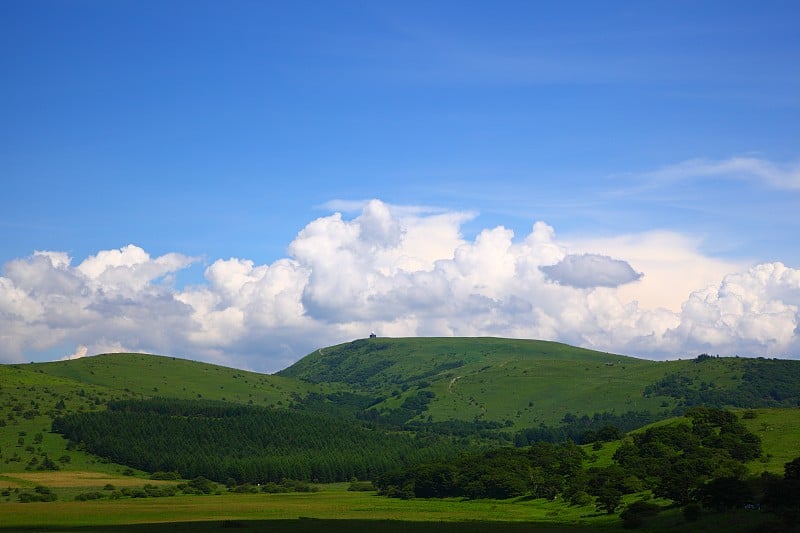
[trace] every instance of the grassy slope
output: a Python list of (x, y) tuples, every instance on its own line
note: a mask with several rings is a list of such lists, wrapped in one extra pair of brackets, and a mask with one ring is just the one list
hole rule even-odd
[[(735, 410), (744, 426), (761, 438), (764, 455), (760, 458), (746, 463), (750, 474), (757, 475), (765, 471), (783, 476), (785, 464), (800, 456), (800, 408), (763, 408), (760, 409)], [(582, 446), (588, 457), (585, 466), (606, 466), (613, 463), (613, 456), (622, 441), (604, 442), (600, 450), (594, 450), (590, 444)], [(671, 417), (640, 428), (630, 434), (643, 432), (650, 428), (658, 426), (689, 423), (685, 417)], [(754, 414), (756, 418), (751, 418), (744, 413)]]
[(588, 350), (554, 342), (487, 338), (378, 338), (360, 340), (315, 351), (278, 374), (314, 382), (339, 382), (366, 388), (374, 393), (390, 397), (378, 407), (390, 408), (399, 406), (405, 398), (416, 394), (420, 389), (432, 391), (437, 395), (423, 416), (435, 421), (483, 419), (502, 422), (511, 421), (515, 428), (557, 424), (567, 412), (579, 415), (606, 411), (620, 413), (645, 410), (653, 412), (667, 412), (677, 404), (673, 398), (657, 396), (648, 398), (643, 395), (644, 388), (671, 373), (679, 372), (700, 382), (714, 383), (718, 387), (734, 387), (741, 377), (741, 359), (715, 359), (698, 364), (691, 360), (659, 362)]
[[(618, 413), (634, 410), (667, 413), (677, 404), (674, 399), (661, 396), (644, 397), (644, 387), (675, 371), (694, 379), (698, 387), (702, 381), (721, 388), (736, 386), (741, 378), (743, 360), (734, 358), (713, 359), (699, 364), (691, 360), (658, 362), (587, 350), (553, 342), (488, 338), (380, 338), (364, 339), (315, 351), (278, 375), (266, 375), (176, 358), (137, 354), (111, 354), (61, 362), (18, 365), (0, 365), (0, 418), (7, 421), (6, 427), (0, 427), (0, 462), (18, 453), (22, 462), (0, 463), (1, 470), (20, 470), (38, 452), (57, 458), (64, 454), (62, 438), (48, 433), (56, 402), (63, 399), (67, 411), (101, 409), (112, 398), (161, 396), (189, 399), (201, 398), (269, 406), (285, 406), (308, 393), (350, 389), (385, 398), (377, 407), (384, 410), (400, 406), (404, 399), (424, 390), (435, 392), (435, 397), (420, 417), (434, 421), (475, 419), (511, 423), (509, 431), (543, 424), (557, 424), (567, 412), (580, 415), (606, 411)], [(33, 453), (25, 450), (36, 433), (42, 433), (44, 440)], [(19, 415), (38, 404), (39, 415), (29, 420)], [(27, 433), (23, 447), (17, 444), (19, 431)], [(89, 465), (80, 462), (81, 454), (70, 454), (81, 468)]]
[[(0, 427), (0, 472), (23, 472), (34, 457), (40, 463), (45, 454), (55, 461), (68, 454), (70, 463), (57, 463), (64, 469), (107, 471), (122, 468), (118, 465), (108, 465), (98, 462), (96, 458), (79, 451), (66, 450), (66, 441), (59, 435), (50, 433), (52, 418), (61, 412), (88, 411), (105, 408), (105, 401), (126, 396), (124, 392), (102, 386), (82, 383), (33, 371), (30, 365), (0, 365), (0, 419), (6, 424)], [(56, 407), (61, 400), (64, 404), (64, 409), (59, 411)], [(37, 434), (41, 435), (41, 442), (36, 442)]]
[[(519, 531), (558, 529), (565, 528), (571, 531), (622, 530), (619, 516), (596, 512), (594, 506), (570, 506), (565, 501), (529, 500), (492, 500), (426, 499), (404, 500), (380, 497), (372, 493), (348, 492), (345, 484), (322, 486), (317, 493), (265, 494), (224, 494), (208, 496), (180, 496), (164, 498), (105, 500), (78, 502), (60, 498), (57, 502), (0, 505), (0, 531), (26, 529), (59, 531), (90, 527), (92, 531), (110, 531), (113, 526), (134, 524), (177, 523), (184, 531), (225, 529), (230, 528), (259, 531), (351, 531), (356, 524), (360, 532), (384, 529), (388, 531), (503, 531), (515, 524), (523, 527)], [(754, 531), (765, 518), (759, 513), (737, 511), (720, 515), (707, 515), (698, 522), (687, 524), (679, 509), (665, 511), (648, 523), (647, 531)], [(636, 494), (624, 498), (626, 504), (639, 499)], [(174, 530), (175, 525), (170, 524), (162, 530)], [(427, 523), (433, 527), (420, 527)]]
[[(175, 358), (138, 354), (110, 354), (62, 362), (16, 365), (0, 365), (0, 419), (6, 423), (0, 427), (0, 473), (36, 471), (36, 465), (30, 465), (32, 458), (40, 463), (46, 455), (64, 471), (96, 471), (120, 474), (126, 467), (106, 463), (80, 450), (66, 450), (67, 442), (59, 435), (50, 432), (53, 417), (63, 413), (104, 409), (107, 402), (113, 399), (158, 396), (192, 399), (199, 398), (271, 406), (289, 405), (295, 395), (303, 396), (310, 391), (324, 388), (288, 378), (265, 375)], [(69, 456), (69, 462), (57, 461), (64, 456)], [(63, 409), (56, 409), (61, 400), (64, 405)], [(35, 442), (37, 434), (41, 435), (41, 442)]]
[(597, 514), (592, 506), (572, 507), (563, 502), (498, 500), (463, 501), (454, 499), (423, 499), (408, 501), (377, 496), (373, 493), (348, 492), (345, 484), (323, 486), (318, 493), (266, 494), (225, 494), (209, 496), (181, 496), (152, 499), (131, 499), (78, 502), (62, 500), (48, 503), (10, 504), (3, 516), (2, 527), (65, 526), (131, 524), (145, 522), (219, 520), (280, 520), (304, 518), (346, 520), (392, 520), (414, 522), (444, 521), (467, 522), (533, 522), (551, 526), (580, 525), (597, 527), (616, 523), (618, 518)]
[(297, 380), (251, 372), (178, 358), (141, 354), (107, 354), (67, 361), (26, 365), (33, 371), (74, 380), (79, 382), (98, 385), (137, 395), (192, 399), (221, 400), (267, 406), (274, 406), (290, 402), (293, 394), (305, 395), (311, 390), (316, 390), (320, 388)]
[(742, 423), (751, 431), (759, 436), (762, 440), (765, 456), (761, 459), (750, 463), (750, 471), (755, 474), (765, 471), (783, 475), (785, 464), (800, 456), (800, 409), (793, 408), (785, 409), (761, 409), (747, 410), (755, 414), (755, 418), (742, 417)]

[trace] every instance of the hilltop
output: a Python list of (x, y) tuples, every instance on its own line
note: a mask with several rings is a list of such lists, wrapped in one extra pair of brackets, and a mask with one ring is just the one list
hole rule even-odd
[(515, 428), (557, 424), (567, 417), (606, 413), (647, 412), (663, 418), (682, 405), (703, 404), (741, 407), (800, 406), (800, 365), (799, 361), (709, 357), (704, 355), (692, 360), (655, 361), (585, 349), (549, 341), (483, 338), (373, 338), (353, 341), (315, 351), (276, 375), (310, 383), (346, 386), (375, 398), (372, 408), (380, 413), (405, 410), (401, 415), (417, 421), (442, 422), (450, 420), (495, 422)]

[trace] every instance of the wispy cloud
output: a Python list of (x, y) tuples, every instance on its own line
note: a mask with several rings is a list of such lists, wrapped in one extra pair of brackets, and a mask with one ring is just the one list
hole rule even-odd
[[(417, 216), (446, 213), (452, 211), (445, 207), (426, 205), (418, 205), (396, 204), (386, 203), (382, 202), (390, 212), (399, 216)], [(319, 209), (344, 213), (349, 214), (357, 214), (363, 211), (373, 199), (352, 200), (342, 199), (332, 199), (318, 206)], [(472, 211), (464, 211), (464, 214), (471, 217), (478, 214)]]
[(790, 190), (800, 190), (800, 163), (782, 164), (755, 157), (734, 157), (722, 160), (699, 159), (692, 159), (643, 174), (643, 178), (652, 184), (664, 185), (691, 180), (697, 180), (710, 178), (740, 180), (762, 183), (774, 188)]

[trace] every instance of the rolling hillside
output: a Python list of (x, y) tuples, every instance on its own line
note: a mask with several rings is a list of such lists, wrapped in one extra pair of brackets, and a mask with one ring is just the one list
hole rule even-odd
[(121, 465), (108, 464), (79, 449), (67, 449), (67, 443), (61, 436), (50, 432), (53, 419), (64, 414), (105, 410), (108, 402), (120, 399), (142, 399), (156, 396), (192, 400), (199, 399), (223, 401), (270, 407), (285, 407), (312, 391), (326, 392), (327, 388), (287, 378), (265, 375), (176, 358), (139, 354), (108, 354), (74, 360), (47, 363), (0, 365), (0, 472), (36, 471), (47, 456), (61, 469), (115, 471), (123, 470)]
[[(691, 360), (658, 362), (587, 350), (553, 342), (488, 338), (375, 338), (319, 349), (276, 375), (266, 375), (176, 358), (141, 354), (109, 354), (68, 361), (18, 365), (0, 365), (0, 459), (3, 471), (36, 470), (46, 456), (54, 461), (69, 456), (59, 466), (69, 469), (115, 468), (78, 449), (67, 450), (65, 440), (49, 431), (54, 417), (70, 413), (105, 410), (109, 400), (163, 398), (218, 401), (265, 407), (293, 409), (383, 423), (398, 429), (422, 430), (462, 435), (502, 436), (508, 443), (523, 434), (526, 439), (537, 438), (536, 429), (564, 427), (564, 420), (600, 424), (630, 413), (644, 413), (650, 420), (667, 417), (683, 406), (695, 404), (741, 407), (800, 407), (800, 365), (799, 361), (703, 357)], [(600, 412), (611, 418), (591, 418)]]
[[(263, 496), (243, 493), (259, 483), (276, 486), (288, 479), (307, 481), (379, 480), (390, 471), (456, 459), (463, 451), (503, 459), (530, 455), (530, 450), (550, 450), (569, 439), (583, 444), (585, 471), (612, 465), (612, 454), (631, 436), (618, 440), (626, 431), (687, 423), (676, 415), (692, 405), (740, 407), (735, 416), (763, 442), (763, 455), (744, 464), (754, 479), (766, 470), (777, 480), (800, 449), (800, 361), (703, 357), (680, 361), (657, 362), (577, 348), (553, 342), (483, 338), (373, 339), (321, 348), (274, 376), (176, 358), (141, 354), (113, 354), (42, 364), (0, 365), (0, 481), (6, 503), (37, 492), (37, 485), (51, 486), (61, 502), (91, 493), (109, 500), (141, 485), (156, 490), (151, 472), (228, 484), (238, 506), (242, 498)], [(571, 507), (566, 497), (557, 502), (541, 501), (542, 513), (587, 513), (594, 507)], [(664, 531), (686, 523), (678, 512), (665, 511), (653, 520), (669, 524)], [(64, 503), (85, 514), (85, 501)], [(174, 479), (172, 493), (186, 484)], [(369, 496), (368, 509), (375, 509), (374, 496)], [(626, 494), (627, 504), (640, 496)], [(110, 485), (120, 491), (105, 492)]]
[(423, 416), (433, 421), (458, 420), (486, 420), (522, 427), (541, 423), (552, 424), (561, 420), (566, 413), (589, 414), (600, 411), (656, 410), (660, 408), (664, 398), (643, 398), (641, 392), (646, 385), (662, 378), (667, 369), (659, 363), (578, 348), (554, 342), (487, 338), (416, 338), (394, 339), (379, 338), (360, 340), (316, 351), (278, 374), (314, 383), (342, 383), (386, 399), (375, 406), (380, 410), (398, 409), (409, 398), (415, 398), (421, 391), (434, 393)]
[(172, 398), (217, 400), (266, 406), (276, 406), (287, 404), (298, 395), (304, 396), (311, 391), (328, 390), (324, 387), (293, 379), (251, 372), (178, 358), (143, 354), (115, 353), (82, 358), (74, 360), (16, 366), (38, 373), (68, 379), (76, 382), (104, 387), (129, 394), (148, 397), (155, 396)]
[[(742, 407), (800, 405), (800, 361), (703, 357), (698, 359), (659, 362), (588, 350), (554, 342), (489, 338), (376, 338), (359, 340), (315, 351), (277, 375), (311, 382), (345, 385), (380, 399), (373, 408), (384, 413), (418, 403), (421, 396), (427, 403), (414, 419), (420, 421), (494, 421), (512, 429), (557, 424), (568, 414), (580, 416), (604, 412), (620, 414), (632, 411), (645, 411), (665, 416), (680, 405), (701, 402)], [(783, 380), (784, 390), (773, 398), (769, 397), (772, 384), (748, 378), (762, 374), (769, 380)], [(751, 387), (745, 399), (740, 392), (745, 385)]]

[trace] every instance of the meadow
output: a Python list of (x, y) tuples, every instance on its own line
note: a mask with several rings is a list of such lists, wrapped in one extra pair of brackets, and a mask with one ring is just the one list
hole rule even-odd
[[(21, 504), (0, 504), (0, 531), (199, 531), (212, 531), (228, 529), (259, 531), (461, 531), (575, 531), (620, 530), (623, 524), (618, 516), (597, 512), (593, 505), (572, 506), (564, 502), (526, 499), (502, 500), (421, 499), (403, 500), (381, 497), (372, 492), (349, 492), (346, 484), (318, 485), (318, 492), (283, 494), (223, 494), (204, 496), (178, 496), (165, 498), (86, 501), (68, 501), (64, 498), (54, 502)], [(761, 517), (741, 512), (704, 517), (691, 524), (693, 528), (721, 531), (743, 531), (762, 522)], [(679, 510), (665, 510), (647, 525), (650, 531), (671, 531), (688, 527)], [(107, 476), (98, 482), (124, 483), (131, 481)], [(56, 475), (53, 479), (56, 485), (65, 482), (70, 476)], [(83, 476), (77, 475), (81, 489), (96, 488), (85, 483)], [(66, 498), (72, 491), (62, 486), (58, 491)]]

